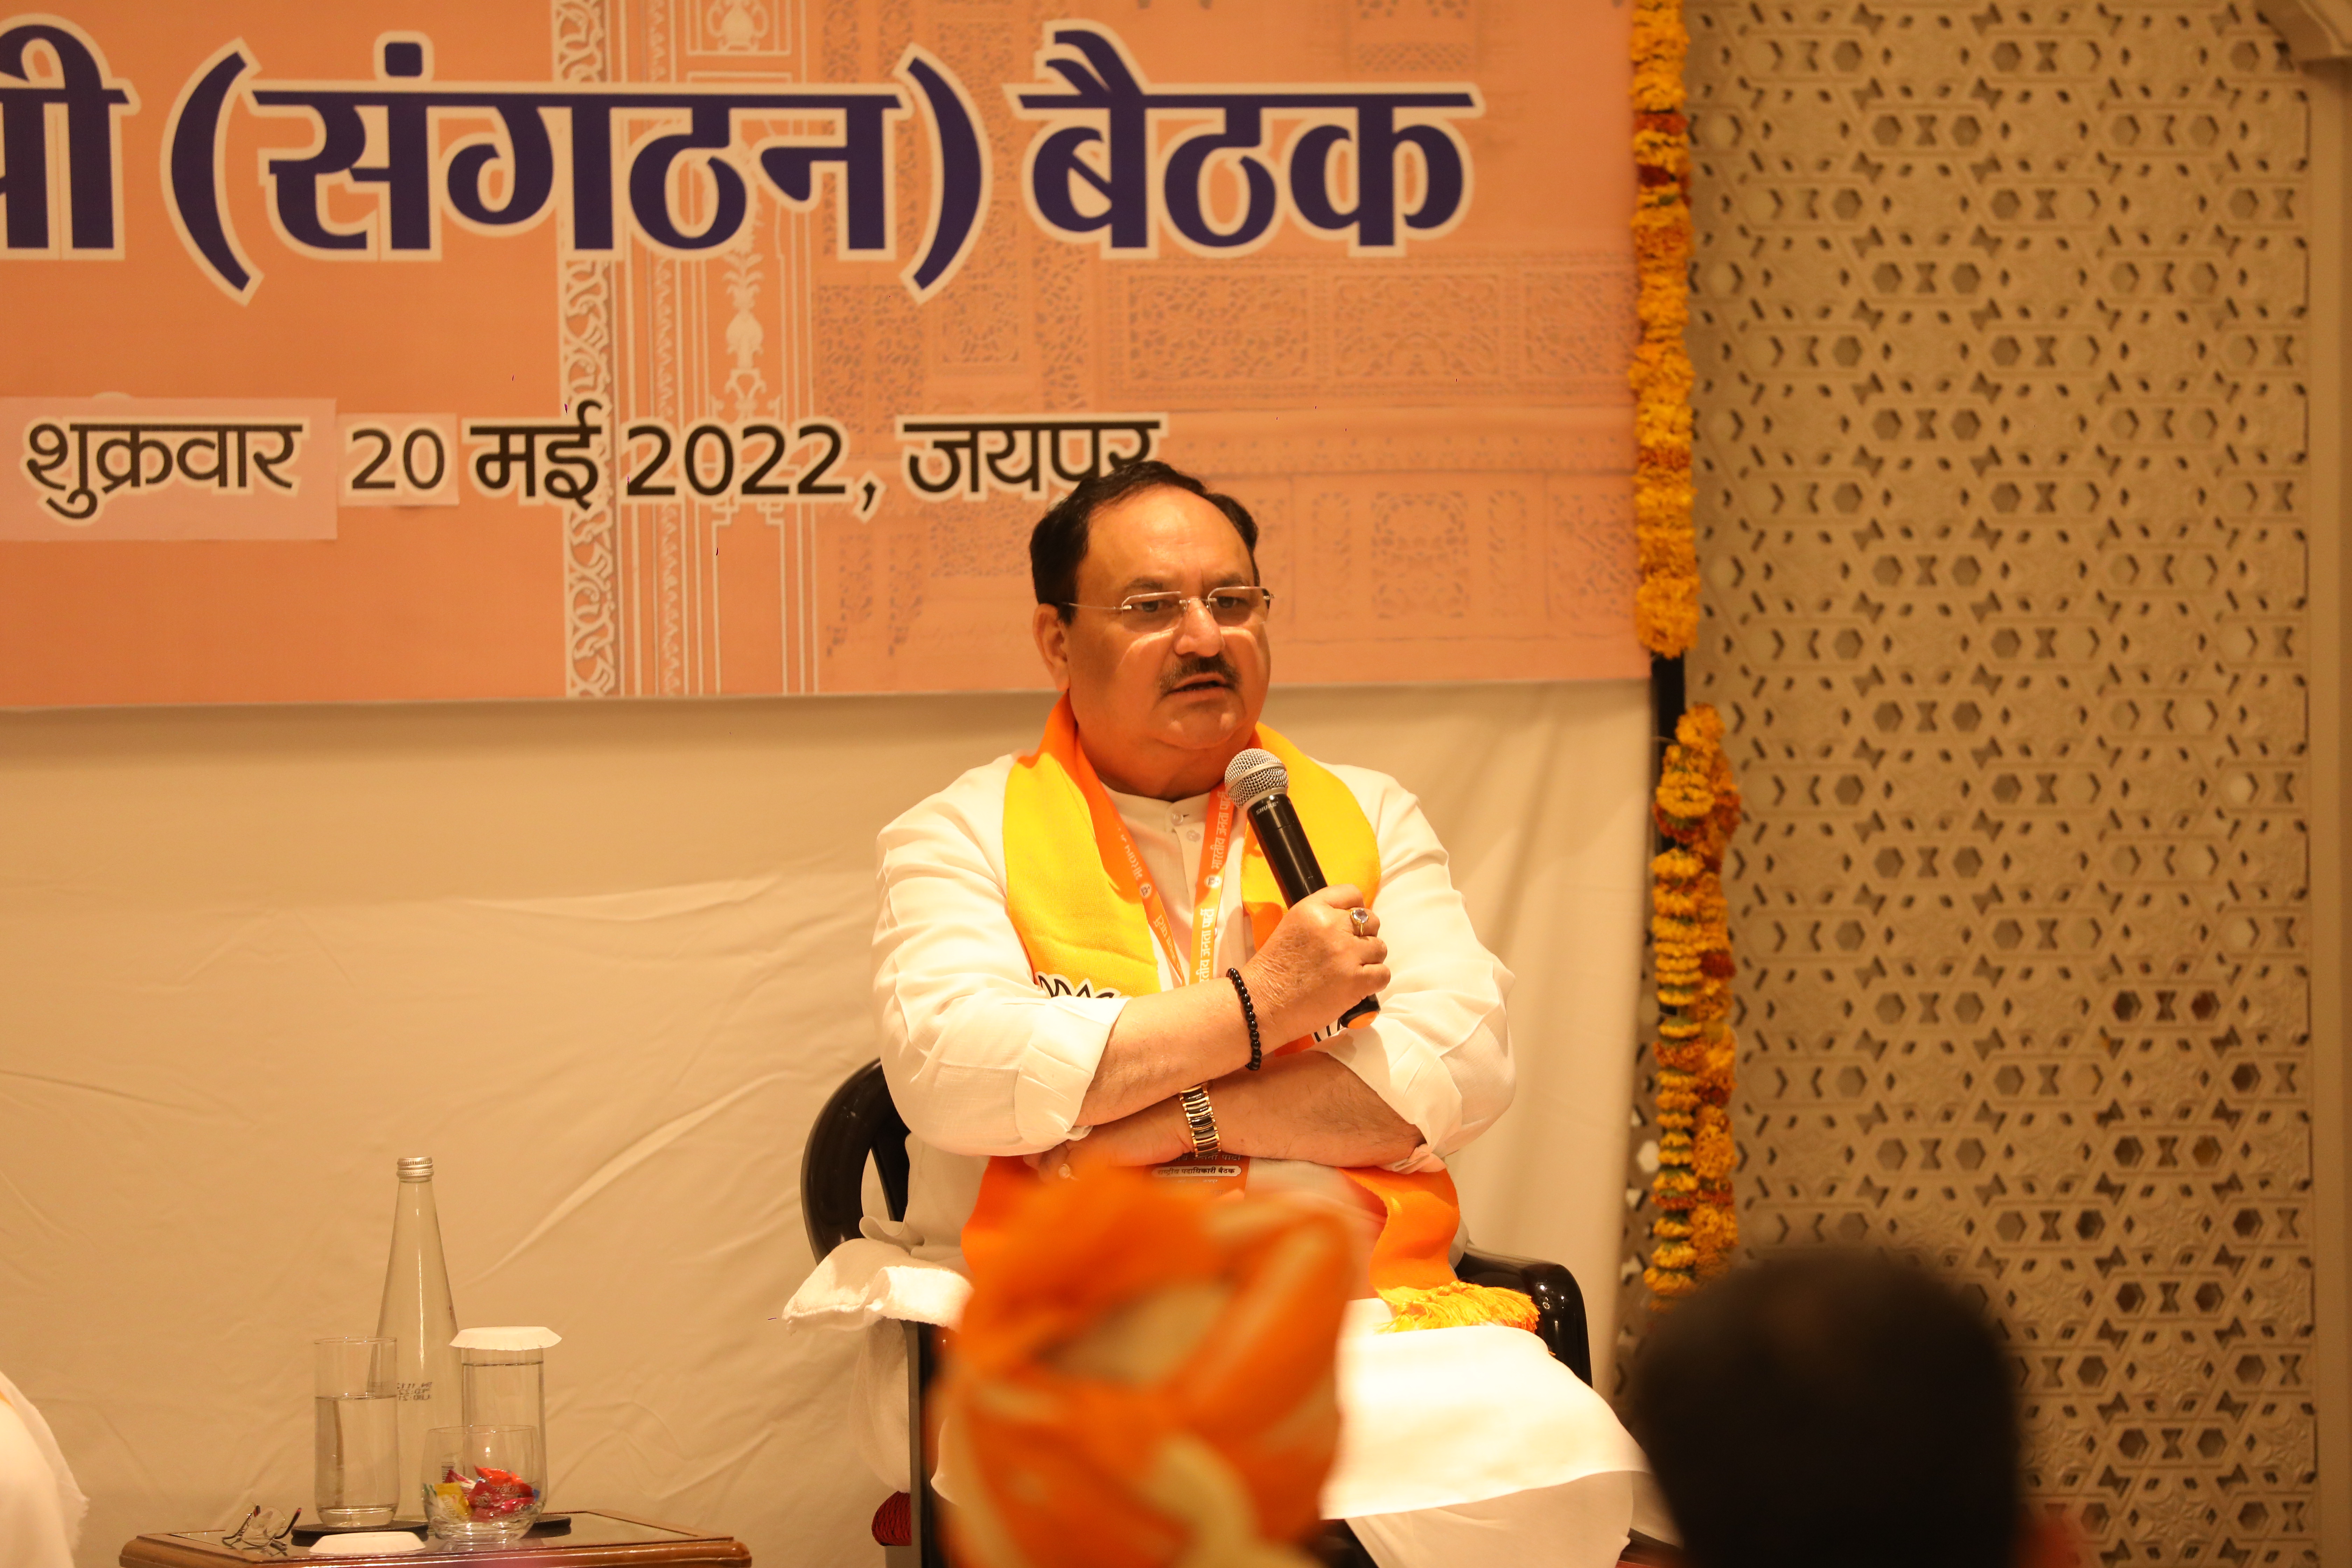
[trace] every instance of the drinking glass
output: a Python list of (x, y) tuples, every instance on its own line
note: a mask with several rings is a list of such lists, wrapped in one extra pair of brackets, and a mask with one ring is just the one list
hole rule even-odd
[(543, 1504), (545, 1480), (539, 1429), (526, 1426), (474, 1426), (436, 1428), (425, 1434), (423, 1500), (430, 1539), (455, 1544), (509, 1543), (520, 1541), (537, 1519)]
[(314, 1341), (314, 1406), (315, 1505), (320, 1523), (340, 1529), (389, 1525), (399, 1498), (394, 1342), (389, 1338), (345, 1337)]

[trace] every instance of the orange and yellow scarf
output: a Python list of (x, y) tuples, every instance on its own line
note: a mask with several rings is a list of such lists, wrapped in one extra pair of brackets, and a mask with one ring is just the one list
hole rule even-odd
[[(1155, 941), (1132, 875), (1123, 875), (1125, 828), (1079, 742), (1066, 697), (1054, 709), (1037, 751), (1016, 761), (1008, 783), (1003, 815), (1008, 906), (1036, 982), (1051, 994), (1137, 996), (1162, 988)], [(1498, 1321), (1533, 1328), (1534, 1308), (1525, 1296), (1458, 1282), (1449, 1262), (1460, 1216), (1457, 1194), (1446, 1171), (1406, 1173), (1363, 1166), (1342, 1173), (1381, 1202), (1385, 1218), (1369, 1264), (1372, 1287), (1397, 1314), (1392, 1327), (1436, 1327)], [(1346, 784), (1268, 727), (1259, 725), (1255, 739), (1289, 769), (1289, 795), (1331, 881), (1360, 886), (1369, 906), (1378, 896), (1381, 860), (1374, 830)], [(976, 1268), (997, 1248), (1013, 1204), (1038, 1179), (1024, 1160), (992, 1157), (962, 1237), (964, 1256)], [(1254, 833), (1243, 844), (1242, 894), (1255, 942), (1263, 946), (1282, 918), (1286, 904)], [(1237, 1173), (1222, 1183), (1238, 1188), (1246, 1179), (1247, 1157), (1222, 1157)], [(1278, 1056), (1308, 1048), (1314, 1042), (1303, 1037), (1275, 1048)]]

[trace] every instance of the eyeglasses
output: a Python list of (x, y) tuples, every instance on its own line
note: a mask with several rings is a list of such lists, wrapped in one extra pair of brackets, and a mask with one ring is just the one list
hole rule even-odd
[(1215, 589), (1197, 597), (1171, 592), (1132, 595), (1117, 605), (1066, 605), (1066, 609), (1094, 609), (1117, 616), (1121, 626), (1139, 635), (1150, 635), (1174, 629), (1187, 616), (1194, 605), (1203, 605), (1217, 626), (1230, 628), (1246, 626), (1268, 612), (1274, 597), (1270, 590), (1257, 586), (1233, 586)]
[(274, 1510), (257, 1504), (236, 1529), (224, 1534), (222, 1543), (232, 1548), (283, 1555), (289, 1552), (288, 1541), (303, 1511), (298, 1507), (291, 1517), (278, 1515)]

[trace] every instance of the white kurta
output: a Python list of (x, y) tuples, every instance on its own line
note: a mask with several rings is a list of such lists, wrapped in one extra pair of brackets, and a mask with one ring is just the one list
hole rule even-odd
[(39, 1410), (4, 1374), (0, 1374), (0, 1563), (11, 1568), (69, 1568), (88, 1504)]
[[(923, 1257), (952, 1257), (987, 1155), (1041, 1152), (1070, 1137), (1123, 999), (1045, 995), (1036, 984), (1006, 907), (1002, 810), (1013, 757), (972, 770), (890, 824), (880, 836), (880, 911), (875, 941), (875, 994), (881, 1059), (894, 1099), (921, 1145), (907, 1225), (894, 1236)], [(1440, 846), (1413, 797), (1384, 774), (1343, 766), (1331, 770), (1349, 787), (1374, 829), (1382, 864), (1378, 905), (1394, 977), (1377, 1019), (1318, 1047), (1348, 1065), (1423, 1136), (1423, 1148), (1405, 1165), (1426, 1164), (1469, 1143), (1507, 1108), (1513, 1085), (1503, 1007), (1511, 974), (1478, 942)], [(1204, 836), (1207, 795), (1171, 803), (1113, 795), (1178, 931), (1188, 926)], [(1216, 965), (1239, 965), (1254, 949), (1236, 876), (1225, 878)], [(1171, 981), (1163, 953), (1158, 956), (1163, 985)]]
[[(1006, 905), (1003, 812), (1011, 756), (971, 771), (889, 825), (880, 836), (880, 911), (875, 941), (875, 996), (881, 1060), (895, 1100), (912, 1130), (909, 1204), (903, 1223), (867, 1219), (865, 1236), (824, 1261), (787, 1310), (787, 1321), (873, 1325), (859, 1378), (858, 1446), (887, 1481), (906, 1486), (903, 1341), (887, 1317), (951, 1322), (961, 1295), (911, 1262), (961, 1268), (961, 1237), (989, 1156), (1043, 1152), (1069, 1138), (1124, 999), (1045, 994), (1035, 983)], [(1327, 1515), (1349, 1518), (1386, 1568), (1429, 1568), (1492, 1554), (1499, 1542), (1528, 1563), (1613, 1563), (1630, 1508), (1626, 1478), (1641, 1460), (1603, 1402), (1546, 1355), (1525, 1356), (1516, 1330), (1443, 1330), (1388, 1337), (1340, 1359), (1348, 1434), (1325, 1499)], [(1335, 766), (1376, 832), (1382, 878), (1377, 901), (1393, 977), (1375, 1022), (1319, 1043), (1422, 1132), (1422, 1143), (1398, 1169), (1433, 1169), (1489, 1126), (1509, 1104), (1513, 1084), (1504, 1006), (1511, 974), (1477, 940), (1439, 843), (1413, 797), (1386, 774)], [(1207, 795), (1171, 803), (1112, 795), (1178, 931), (1187, 930), (1205, 837)], [(1334, 1173), (1288, 1162), (1253, 1160), (1251, 1184), (1331, 1195), (1373, 1235), (1379, 1223)], [(1254, 949), (1236, 874), (1223, 879), (1217, 966), (1238, 965)], [(1354, 1318), (1365, 1329), (1386, 1310), (1369, 1301)]]

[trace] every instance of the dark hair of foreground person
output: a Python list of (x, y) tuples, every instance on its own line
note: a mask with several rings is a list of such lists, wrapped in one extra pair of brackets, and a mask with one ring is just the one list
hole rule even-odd
[(1651, 1329), (1634, 1366), (1626, 1403), (1627, 1426), (1646, 1452), (1693, 1568), (2003, 1568), (2042, 1553), (2025, 1528), (2018, 1408), (2012, 1366), (1985, 1317), (1927, 1271), (1871, 1254), (1817, 1251), (1785, 1254), (1733, 1273), (1676, 1306)]

